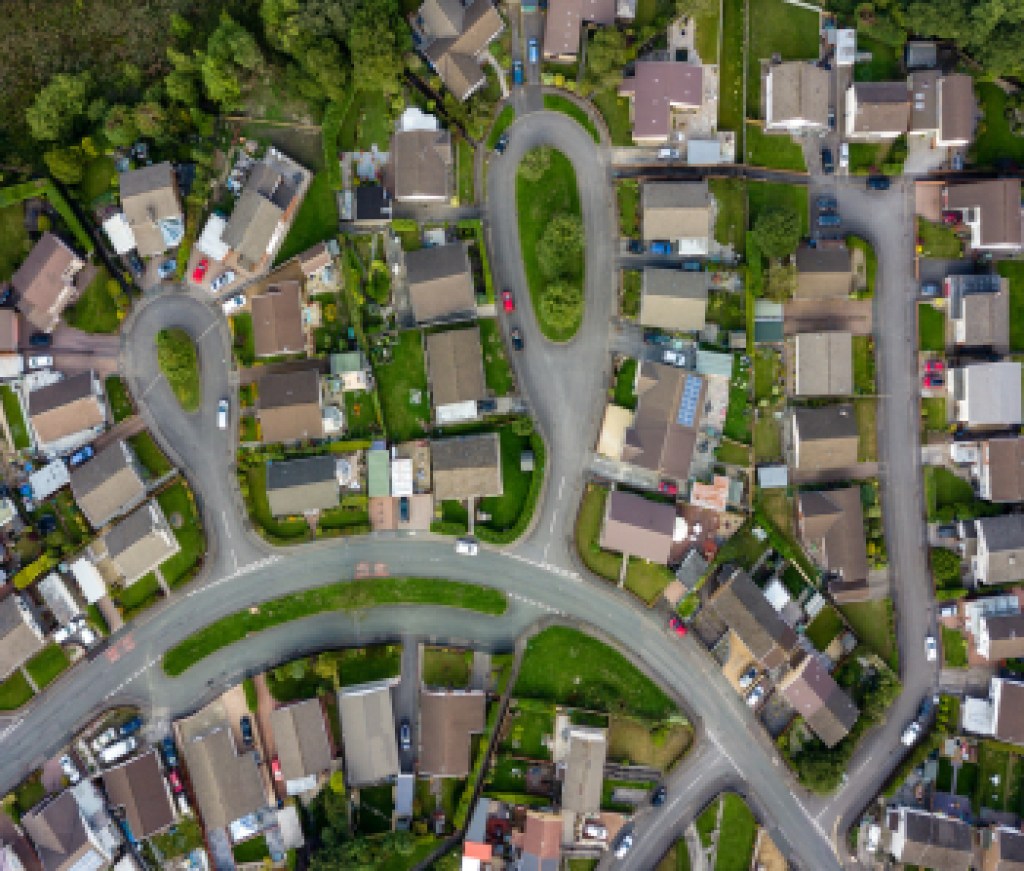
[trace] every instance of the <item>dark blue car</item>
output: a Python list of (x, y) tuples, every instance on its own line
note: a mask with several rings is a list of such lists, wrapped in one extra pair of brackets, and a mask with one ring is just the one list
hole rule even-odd
[(513, 85), (522, 85), (524, 81), (523, 63), (516, 59), (512, 64), (512, 69)]
[(143, 724), (141, 717), (135, 716), (130, 719), (120, 727), (120, 733), (121, 737), (127, 737), (139, 731)]
[(172, 737), (168, 736), (161, 741), (161, 749), (167, 766), (170, 768), (176, 767), (178, 763), (178, 759), (175, 744)]

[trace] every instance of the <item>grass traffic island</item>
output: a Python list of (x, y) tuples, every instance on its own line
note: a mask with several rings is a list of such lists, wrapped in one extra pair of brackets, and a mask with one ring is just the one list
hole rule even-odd
[(195, 344), (185, 330), (178, 328), (161, 330), (157, 335), (157, 355), (160, 368), (183, 409), (187, 412), (196, 412), (200, 407), (201, 389), (198, 358)]
[(501, 615), (507, 609), (507, 598), (503, 592), (474, 584), (426, 578), (387, 578), (383, 579), (345, 581), (267, 601), (251, 611), (242, 611), (229, 615), (190, 635), (163, 656), (163, 669), (168, 675), (177, 676), (202, 659), (252, 634), (289, 622), (329, 611), (351, 611), (386, 605), (407, 604), (444, 606), (464, 609), (492, 615)]

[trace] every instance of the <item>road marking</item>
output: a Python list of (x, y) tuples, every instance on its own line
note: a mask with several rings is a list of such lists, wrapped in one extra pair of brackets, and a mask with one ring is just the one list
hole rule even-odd
[(216, 328), (218, 322), (214, 321), (200, 334), (198, 341), (201, 342), (210, 331)]
[(557, 500), (559, 502), (561, 502), (563, 494), (564, 487), (566, 479), (564, 475), (563, 475), (560, 482), (558, 491)]
[(572, 581), (581, 582), (582, 578), (577, 572), (560, 567), (545, 561), (538, 561), (520, 554), (508, 552), (502, 555), (506, 557), (511, 558), (544, 571), (551, 573)]
[(543, 611), (561, 616), (565, 616), (565, 612), (539, 601), (522, 595), (517, 593), (508, 593), (509, 597), (517, 600)]
[(26, 718), (28, 711), (26, 711), (24, 715), (15, 720), (3, 729), (0, 733), (0, 743), (16, 731), (22, 725)]
[(150, 391), (163, 377), (162, 373), (153, 378), (149, 384), (143, 392), (140, 398), (144, 400)]
[(197, 595), (238, 578), (270, 566), (280, 561), (282, 557), (273, 554), (242, 566), (231, 573), (204, 586), (187, 591), (184, 597), (191, 597)]
[(108, 700), (120, 692), (131, 683), (143, 675), (155, 664), (160, 661), (160, 657), (155, 657), (144, 665), (115, 688), (110, 691), (104, 696), (104, 700)]

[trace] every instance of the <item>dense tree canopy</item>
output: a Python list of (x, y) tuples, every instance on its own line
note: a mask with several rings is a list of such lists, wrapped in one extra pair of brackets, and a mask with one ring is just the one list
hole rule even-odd
[(578, 215), (558, 214), (553, 217), (545, 229), (536, 246), (537, 261), (541, 271), (549, 281), (567, 277), (575, 278), (580, 276), (585, 237), (582, 222)]
[(770, 258), (783, 258), (795, 251), (801, 236), (801, 224), (799, 215), (793, 209), (779, 208), (766, 211), (758, 216), (752, 231), (755, 238), (764, 255)]

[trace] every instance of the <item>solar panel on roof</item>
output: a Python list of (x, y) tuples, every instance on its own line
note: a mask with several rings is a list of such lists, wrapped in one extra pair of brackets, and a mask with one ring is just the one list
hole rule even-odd
[(702, 382), (698, 376), (688, 375), (683, 389), (676, 420), (678, 425), (692, 427), (696, 414)]

